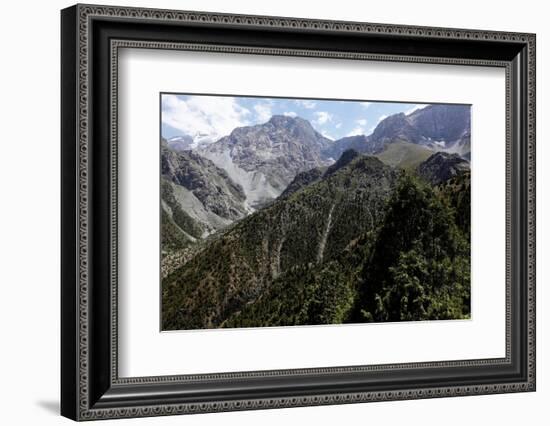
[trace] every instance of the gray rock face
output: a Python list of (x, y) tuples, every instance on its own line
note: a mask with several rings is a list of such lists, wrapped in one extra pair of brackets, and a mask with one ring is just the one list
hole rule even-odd
[(413, 124), (407, 116), (403, 113), (399, 113), (390, 116), (381, 121), (377, 126), (369, 139), (373, 152), (379, 152), (383, 149), (385, 145), (394, 141), (403, 141), (415, 143), (420, 143), (422, 139), (422, 133)]
[(470, 107), (465, 105), (431, 105), (425, 108), (420, 109), (412, 113), (407, 117), (412, 126), (417, 129), (420, 135), (436, 140), (455, 141), (460, 140), (467, 132), (469, 135), (470, 125)]
[[(163, 178), (175, 185), (174, 194), (180, 201), (182, 209), (193, 216), (201, 222), (206, 224), (208, 229), (216, 229), (233, 221), (241, 218), (250, 213), (245, 204), (245, 195), (242, 188), (231, 179), (226, 172), (207, 159), (192, 151), (174, 152), (163, 142), (161, 150), (161, 171)], [(201, 206), (195, 205), (197, 200)], [(213, 220), (217, 218), (223, 221)]]
[(201, 150), (200, 153), (211, 160), (219, 167), (224, 169), (234, 181), (240, 184), (243, 188), (250, 206), (255, 208), (279, 196), (287, 186), (298, 173), (329, 164), (323, 157), (321, 153), (331, 142), (313, 129), (310, 123), (304, 119), (275, 115), (266, 123), (259, 125), (237, 128), (229, 135)]
[(432, 184), (435, 185), (439, 184), (470, 170), (469, 163), (457, 154), (452, 154), (441, 152), (437, 152), (431, 156), (425, 161), (418, 166), (418, 171), (419, 175)]

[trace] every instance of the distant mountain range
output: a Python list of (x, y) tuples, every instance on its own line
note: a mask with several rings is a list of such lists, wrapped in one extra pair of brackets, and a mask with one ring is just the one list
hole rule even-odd
[[(351, 149), (359, 153), (374, 155), (390, 166), (402, 168), (415, 168), (435, 152), (457, 153), (460, 158), (470, 160), (470, 107), (460, 105), (430, 105), (407, 115), (400, 113), (387, 117), (378, 124), (372, 134), (347, 137), (333, 141), (318, 133), (308, 121), (301, 118), (276, 115), (264, 124), (236, 128), (227, 136), (213, 142), (204, 135), (186, 135), (163, 139), (163, 176), (170, 184), (182, 209), (194, 205), (193, 213), (205, 229), (206, 234), (218, 229), (269, 203), (282, 194), (298, 175), (318, 168), (327, 167), (339, 159), (344, 151)], [(189, 193), (196, 195), (190, 202)], [(202, 187), (196, 182), (203, 182)]]
[(195, 142), (193, 137), (188, 135), (183, 135), (179, 136), (175, 136), (167, 139), (162, 139), (164, 144), (169, 148), (175, 151), (186, 151), (195, 148)]
[(468, 156), (470, 152), (470, 128), (471, 122), (469, 106), (459, 105), (430, 105), (406, 115), (402, 113), (392, 115), (382, 120), (376, 127), (371, 135), (360, 135), (343, 138), (336, 141), (324, 152), (334, 158), (338, 158), (341, 153), (350, 148), (362, 153), (376, 154), (380, 153), (390, 145), (397, 142), (411, 143), (433, 151), (440, 151), (456, 153), (462, 156)]
[[(192, 206), (191, 215), (199, 224), (205, 235), (222, 228), (275, 199), (287, 189), (291, 183), (296, 186), (295, 178), (307, 179), (307, 173), (318, 176), (320, 168), (327, 167), (341, 156), (344, 151), (351, 149), (357, 152), (374, 155), (390, 166), (404, 168), (414, 168), (436, 152), (457, 153), (461, 158), (470, 160), (470, 107), (458, 105), (431, 105), (407, 115), (400, 113), (386, 118), (379, 123), (371, 135), (358, 135), (331, 141), (316, 131), (307, 120), (298, 117), (274, 116), (267, 122), (260, 125), (236, 128), (231, 134), (215, 142), (210, 141), (203, 135), (185, 135), (163, 140), (163, 180), (170, 183), (176, 201), (182, 209)], [(166, 186), (166, 193), (171, 191)]]
[(192, 135), (180, 135), (165, 139), (166, 143), (170, 148), (175, 150), (180, 151), (195, 149), (202, 147), (215, 142), (211, 135), (204, 133), (199, 132)]

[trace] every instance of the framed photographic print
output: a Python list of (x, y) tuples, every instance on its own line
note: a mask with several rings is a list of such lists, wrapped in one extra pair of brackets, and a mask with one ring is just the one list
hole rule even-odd
[(84, 5), (62, 10), (62, 372), (61, 412), (73, 420), (85, 420), (514, 392), (535, 391), (535, 36), (531, 34)]

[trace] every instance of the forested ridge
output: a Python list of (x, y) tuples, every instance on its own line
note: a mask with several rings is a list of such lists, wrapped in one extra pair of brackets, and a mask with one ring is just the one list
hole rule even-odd
[(388, 166), (374, 157), (347, 150), (334, 165), (299, 174), (278, 199), (204, 242), (195, 255), (180, 267), (173, 268), (163, 281), (162, 329), (182, 329), (228, 327), (248, 327), (469, 318), (470, 311), (470, 171), (456, 166), (456, 159), (451, 155), (428, 159), (416, 168), (401, 169)]

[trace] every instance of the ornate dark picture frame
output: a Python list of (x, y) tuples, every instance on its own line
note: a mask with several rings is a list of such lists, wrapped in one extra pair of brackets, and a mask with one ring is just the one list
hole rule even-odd
[[(61, 389), (61, 414), (75, 420), (85, 420), (376, 401), (528, 391), (535, 391), (535, 35), (515, 33), (346, 22), (83, 5), (76, 5), (61, 11), (62, 89), (61, 150), (62, 178)], [(353, 59), (501, 67), (506, 70), (507, 151), (506, 178), (506, 335), (506, 354), (505, 358), (422, 363), (374, 365), (175, 376), (119, 378), (117, 363), (117, 105), (117, 52), (120, 47), (209, 51)]]

